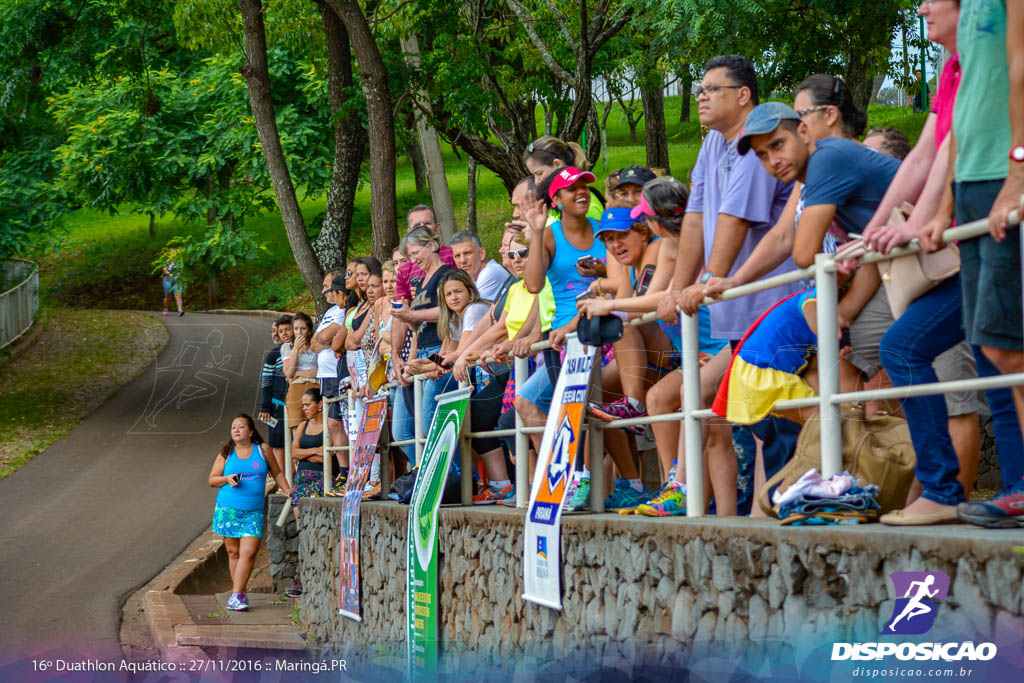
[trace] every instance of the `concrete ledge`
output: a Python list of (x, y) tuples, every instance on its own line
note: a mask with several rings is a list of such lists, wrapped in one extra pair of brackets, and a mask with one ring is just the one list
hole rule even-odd
[(178, 625), (173, 628), (178, 646), (193, 646), (302, 651), (306, 649), (306, 642), (292, 627), (272, 625), (211, 625), (207, 626), (189, 625)]
[(230, 309), (211, 309), (213, 310), (194, 311), (197, 313), (213, 314), (232, 315), (245, 315), (275, 319), (286, 313), (283, 311), (274, 311), (263, 309), (244, 310)]

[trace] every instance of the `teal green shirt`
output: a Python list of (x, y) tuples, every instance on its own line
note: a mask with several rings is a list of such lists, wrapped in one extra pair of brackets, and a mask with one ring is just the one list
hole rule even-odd
[(955, 104), (953, 125), (957, 146), (957, 155), (955, 165), (955, 181), (978, 181), (1003, 179), (1008, 175), (1008, 154), (1011, 143), (1011, 130), (1009, 118), (1009, 83), (1006, 44), (1007, 21), (1005, 0), (971, 0), (962, 4), (959, 17), (957, 42), (962, 70), (962, 77)]

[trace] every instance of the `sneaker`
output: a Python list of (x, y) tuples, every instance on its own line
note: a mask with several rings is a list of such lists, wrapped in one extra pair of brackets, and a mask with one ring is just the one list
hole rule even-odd
[(301, 581), (297, 579), (294, 585), (285, 591), (285, 595), (289, 597), (298, 597), (302, 595), (303, 591)]
[(605, 509), (609, 511), (628, 509), (634, 509), (639, 505), (647, 502), (649, 494), (646, 489), (639, 491), (634, 490), (627, 479), (620, 478), (615, 481), (615, 487), (613, 491), (605, 500)]
[(1024, 479), (1014, 485), (1006, 488), (989, 501), (973, 503), (960, 503), (957, 508), (957, 516), (964, 522), (989, 528), (1011, 528), (1024, 527)]
[(679, 485), (674, 482), (666, 485), (661, 492), (647, 503), (640, 504), (636, 509), (637, 514), (649, 516), (673, 516), (686, 514), (686, 496)]
[(169, 309), (165, 308), (163, 311), (163, 315), (167, 316), (168, 314), (169, 316)]
[(590, 481), (589, 477), (583, 477), (579, 479), (576, 489), (568, 503), (568, 510), (575, 511), (590, 510)]
[[(599, 403), (593, 402), (589, 404), (589, 412), (597, 418), (611, 422), (621, 419), (628, 419), (648, 416), (646, 410), (636, 408), (628, 401), (626, 396), (609, 403)], [(643, 434), (646, 430), (645, 425), (634, 425), (625, 428), (635, 434)]]
[(185, 314), (183, 310), (179, 310), (178, 313), (179, 318)]
[(505, 500), (512, 500), (514, 505), (516, 491), (514, 486), (511, 484), (503, 488), (497, 489), (489, 485), (480, 493), (473, 496), (473, 505), (479, 505), (503, 504)]
[(363, 493), (362, 500), (377, 500), (380, 498), (381, 490), (381, 486), (380, 482), (368, 482)]
[(339, 474), (335, 479), (333, 484), (329, 490), (324, 493), (328, 497), (344, 497), (345, 493), (345, 487), (346, 479), (345, 475)]
[(232, 594), (227, 601), (227, 609), (234, 611), (247, 611), (249, 608), (244, 592), (237, 594)]

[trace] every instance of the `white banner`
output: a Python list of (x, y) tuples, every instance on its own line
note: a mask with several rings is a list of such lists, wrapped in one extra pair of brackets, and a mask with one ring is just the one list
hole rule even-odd
[[(524, 547), (524, 599), (555, 609), (561, 609), (560, 592), (560, 521), (562, 506), (572, 474), (573, 462), (582, 440), (581, 432), (587, 401), (594, 349), (579, 342), (574, 334), (567, 338), (566, 355), (554, 391), (551, 409), (548, 413), (526, 516)], [(541, 367), (537, 371), (546, 372), (547, 368)]]

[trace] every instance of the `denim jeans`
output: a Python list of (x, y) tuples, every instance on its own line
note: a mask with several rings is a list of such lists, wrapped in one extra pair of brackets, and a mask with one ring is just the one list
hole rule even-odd
[[(406, 404), (406, 394), (411, 395), (411, 389), (407, 392), (404, 387), (391, 388), (392, 408), (392, 436), (394, 441), (403, 441), (412, 439), (414, 435), (414, 423), (411, 411)], [(409, 461), (410, 468), (416, 465), (416, 451), (413, 445), (399, 446)]]
[[(932, 365), (935, 357), (965, 339), (962, 323), (962, 291), (958, 276), (948, 279), (912, 303), (883, 337), (880, 351), (883, 364), (895, 386), (937, 382)], [(963, 489), (957, 479), (959, 464), (948, 430), (948, 416), (945, 401), (941, 395), (904, 398), (903, 405), (917, 458), (916, 473), (922, 485), (924, 498), (942, 504), (953, 505), (964, 500)], [(993, 426), (1004, 482), (1019, 480), (1024, 473), (1024, 446), (1010, 388), (985, 391), (993, 419)], [(974, 350), (979, 378), (1001, 374), (975, 345)]]
[[(953, 277), (946, 280), (913, 302), (883, 336), (880, 347), (880, 359), (895, 387), (938, 382), (932, 363), (936, 357), (963, 340), (961, 295), (959, 277)], [(955, 505), (965, 500), (963, 488), (958, 480), (959, 464), (949, 432), (947, 406), (942, 394), (904, 398), (903, 407), (917, 459), (915, 469), (926, 499), (944, 505)]]

